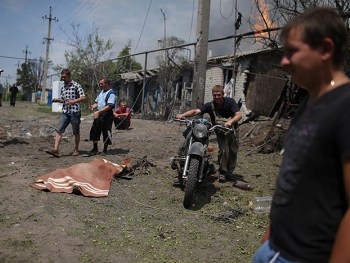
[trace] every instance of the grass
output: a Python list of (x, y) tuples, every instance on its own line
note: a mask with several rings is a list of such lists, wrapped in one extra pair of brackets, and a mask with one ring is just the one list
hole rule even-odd
[[(61, 113), (52, 112), (52, 108), (51, 105), (47, 105), (39, 104), (37, 108), (37, 112), (39, 113), (50, 114), (59, 114)], [(81, 104), (81, 107), (82, 115), (86, 115), (90, 113), (90, 110), (83, 104)]]
[(57, 113), (53, 113), (52, 110), (51, 106), (49, 105), (45, 105), (39, 104), (37, 108), (37, 112), (40, 113), (51, 114), (51, 113), (55, 114)]

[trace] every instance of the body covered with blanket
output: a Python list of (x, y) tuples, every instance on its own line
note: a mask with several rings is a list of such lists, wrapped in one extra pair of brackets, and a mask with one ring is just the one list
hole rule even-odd
[(108, 196), (111, 183), (115, 176), (121, 173), (123, 169), (130, 166), (131, 161), (128, 159), (123, 160), (120, 165), (116, 164), (104, 159), (94, 159), (88, 163), (81, 163), (75, 164), (67, 168), (57, 169), (47, 174), (39, 176), (36, 178), (34, 183), (29, 186), (41, 190), (46, 190), (52, 192), (72, 193), (78, 191), (83, 195), (89, 197), (104, 197)]

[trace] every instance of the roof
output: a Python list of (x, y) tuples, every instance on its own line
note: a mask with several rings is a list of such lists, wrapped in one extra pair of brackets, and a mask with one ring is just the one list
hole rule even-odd
[(208, 63), (216, 63), (217, 61), (221, 61), (227, 59), (239, 58), (251, 55), (259, 54), (274, 51), (277, 49), (267, 48), (266, 49), (254, 50), (247, 51), (241, 52), (235, 56), (233, 55), (235, 54), (229, 54), (220, 56), (212, 57), (208, 58), (207, 64)]
[[(121, 76), (122, 79), (131, 82), (129, 81), (133, 81), (136, 82), (144, 79), (145, 75), (145, 71), (143, 70), (138, 70), (140, 71), (137, 71), (122, 73)], [(158, 73), (159, 69), (149, 69), (151, 70), (146, 70), (146, 78), (148, 78), (156, 76)]]

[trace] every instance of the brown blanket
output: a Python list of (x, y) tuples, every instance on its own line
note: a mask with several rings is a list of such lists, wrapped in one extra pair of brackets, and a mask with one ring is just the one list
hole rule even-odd
[(80, 191), (82, 195), (90, 197), (105, 197), (108, 195), (111, 183), (115, 176), (123, 171), (124, 167), (130, 167), (130, 159), (126, 159), (121, 162), (121, 165), (116, 164), (104, 159), (94, 159), (88, 163), (78, 163), (67, 168), (59, 169), (44, 175), (39, 176), (35, 179), (35, 183), (31, 184), (31, 187), (41, 190), (47, 190), (53, 192), (58, 192), (71, 193), (75, 190)]

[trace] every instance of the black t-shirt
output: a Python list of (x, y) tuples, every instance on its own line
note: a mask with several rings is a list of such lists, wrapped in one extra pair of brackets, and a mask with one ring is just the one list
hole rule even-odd
[[(216, 124), (214, 111), (215, 109), (217, 111), (218, 115), (224, 118), (229, 118), (234, 117), (235, 113), (239, 111), (239, 108), (237, 104), (233, 98), (228, 97), (224, 97), (224, 102), (223, 107), (219, 108), (217, 106), (214, 102), (208, 102), (204, 104), (199, 108), (203, 116), (206, 113), (208, 113), (210, 117), (212, 124), (214, 125)], [(234, 125), (237, 126), (237, 124)], [(213, 108), (214, 105), (214, 109)]]
[(341, 160), (350, 155), (350, 83), (325, 94), (312, 105), (306, 107), (306, 103), (302, 104), (294, 119), (285, 139), (285, 151), (276, 185), (276, 190), (273, 198), (270, 217), (271, 223), (270, 242), (273, 249), (281, 252), (281, 255), (290, 260), (305, 262), (328, 262), (333, 246), (338, 226), (348, 207), (343, 180), (342, 165)]

